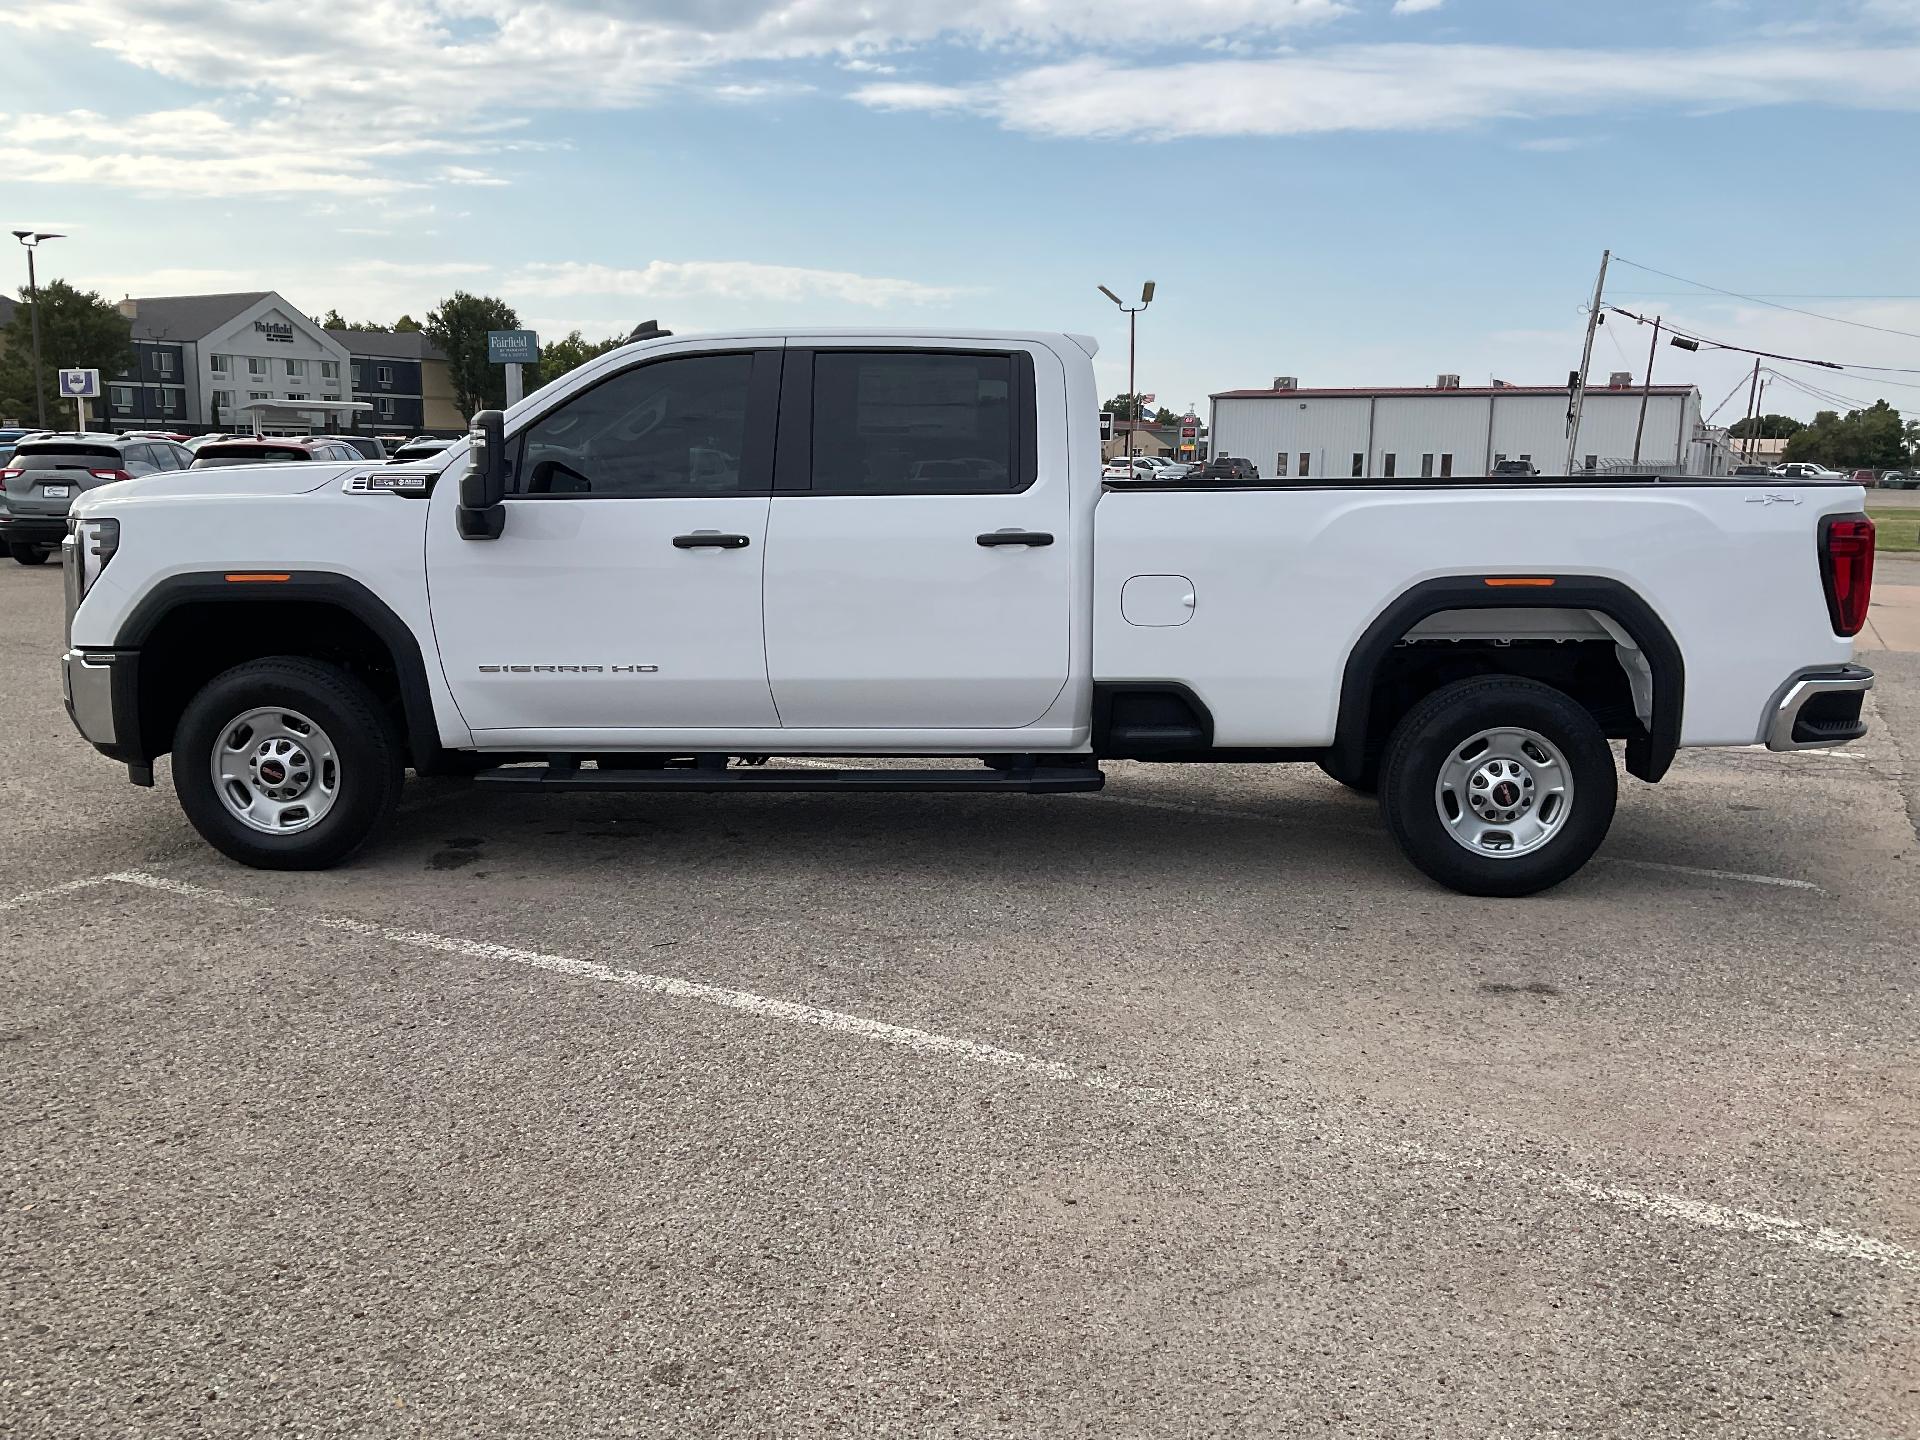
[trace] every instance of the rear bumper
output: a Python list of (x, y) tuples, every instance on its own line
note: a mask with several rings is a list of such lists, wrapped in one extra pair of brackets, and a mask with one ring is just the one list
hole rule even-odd
[(138, 651), (69, 649), (63, 658), (63, 690), (68, 715), (79, 732), (105, 756), (129, 764), (144, 764), (152, 758), (142, 753), (137, 703)]
[(67, 534), (67, 521), (65, 517), (22, 516), (15, 514), (0, 515), (0, 544), (19, 543), (58, 546)]
[(1874, 686), (1875, 674), (1862, 666), (1846, 665), (1802, 671), (1790, 679), (1774, 697), (1765, 726), (1765, 743), (1771, 751), (1789, 751), (1828, 747), (1861, 738), (1868, 728), (1860, 716), (1865, 694)]

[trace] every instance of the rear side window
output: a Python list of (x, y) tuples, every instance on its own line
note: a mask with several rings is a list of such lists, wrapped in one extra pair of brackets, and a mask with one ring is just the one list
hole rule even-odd
[(1024, 487), (1022, 456), (1032, 447), (1021, 439), (1023, 407), (1016, 404), (1016, 357), (989, 353), (863, 352), (820, 351), (814, 355), (811, 419), (811, 490), (820, 494), (948, 494), (1003, 493)]

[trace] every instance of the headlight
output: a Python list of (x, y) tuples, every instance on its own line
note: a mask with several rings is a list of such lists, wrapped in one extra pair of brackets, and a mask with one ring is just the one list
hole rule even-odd
[(74, 548), (67, 557), (68, 562), (75, 565), (79, 596), (84, 597), (117, 552), (121, 528), (117, 520), (108, 518), (85, 518), (72, 522), (68, 543)]

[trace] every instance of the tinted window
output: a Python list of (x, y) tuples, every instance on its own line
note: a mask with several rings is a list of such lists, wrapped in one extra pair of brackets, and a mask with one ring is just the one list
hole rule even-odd
[(816, 493), (895, 494), (949, 494), (1006, 492), (1014, 488), (1012, 391), (1013, 361), (1005, 355), (914, 354), (821, 352), (813, 360), (812, 487)]
[(120, 451), (112, 445), (54, 441), (23, 441), (16, 449), (13, 464), (28, 470), (63, 469), (116, 468), (120, 465)]
[(202, 447), (195, 462), (196, 469), (240, 464), (281, 463), (293, 461), (306, 461), (312, 458), (305, 448), (254, 445), (236, 446), (214, 444)]
[(534, 423), (526, 432), (515, 482), (520, 494), (618, 498), (739, 493), (741, 485), (741, 458), (746, 436), (752, 356), (741, 354), (682, 357), (637, 367), (594, 387)]

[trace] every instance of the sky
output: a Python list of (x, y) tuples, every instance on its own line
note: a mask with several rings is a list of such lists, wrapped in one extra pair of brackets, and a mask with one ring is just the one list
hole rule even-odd
[[(1158, 293), (1139, 323), (1139, 387), (1177, 412), (1215, 392), (1297, 375), (1304, 385), (1423, 385), (1450, 371), (1469, 383), (1561, 384), (1575, 365), (1601, 250), (1616, 253), (1606, 299), (1712, 339), (1890, 372), (1768, 365), (1847, 403), (1884, 398), (1920, 418), (1920, 0), (1100, 0), (35, 0), (0, 0), (0, 220), (67, 233), (42, 247), (42, 273), (112, 297), (273, 288), (306, 312), (382, 321), (424, 313), (456, 288), (501, 295), (540, 333), (606, 337), (653, 317), (675, 332), (810, 324), (1058, 329), (1094, 334), (1103, 395), (1126, 388), (1126, 321), (1095, 287)], [(1723, 424), (1745, 410), (1747, 355), (1661, 348), (1655, 380), (1697, 384)], [(1597, 338), (1592, 373), (1645, 372), (1650, 331), (1616, 314)], [(1804, 417), (1832, 405), (1780, 379), (1765, 407)]]

